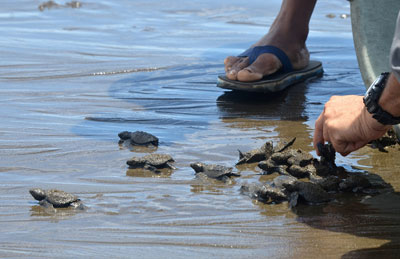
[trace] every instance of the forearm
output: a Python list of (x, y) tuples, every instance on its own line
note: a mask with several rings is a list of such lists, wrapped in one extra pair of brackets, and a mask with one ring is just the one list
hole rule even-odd
[(386, 86), (380, 98), (378, 103), (382, 108), (384, 110), (389, 113), (393, 116), (396, 117), (400, 117), (400, 84), (396, 77), (392, 74), (391, 74), (388, 79)]
[(391, 74), (389, 78), (385, 88), (378, 103), (384, 110), (390, 114), (395, 117), (400, 117), (400, 82), (399, 84), (400, 78), (400, 11), (397, 19), (397, 23), (395, 31), (391, 48), (389, 61), (391, 68)]

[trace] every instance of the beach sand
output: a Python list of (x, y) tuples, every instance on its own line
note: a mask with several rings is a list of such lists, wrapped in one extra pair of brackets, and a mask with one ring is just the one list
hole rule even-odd
[[(238, 159), (238, 149), (245, 151), (260, 147), (267, 139), (275, 142), (297, 136), (296, 147), (312, 152), (312, 136), (315, 121), (330, 95), (363, 94), (365, 89), (359, 72), (353, 44), (349, 18), (342, 19), (340, 14), (349, 14), (349, 3), (343, 0), (319, 1), (312, 19), (308, 45), (312, 58), (323, 62), (325, 76), (292, 87), (275, 96), (256, 96), (226, 92), (216, 87), (217, 75), (223, 73), (223, 58), (239, 53), (261, 37), (266, 31), (279, 9), (280, 1), (249, 1), (243, 7), (243, 1), (137, 1), (85, 0), (78, 9), (66, 5), (68, 1), (57, 1), (60, 5), (39, 9), (40, 1), (25, 0), (17, 1), (3, 0), (0, 12), (0, 103), (0, 197), (0, 257), (59, 258), (95, 257), (132, 258), (227, 258), (322, 258), (375, 256), (379, 252), (395, 257), (400, 249), (399, 147), (390, 148), (388, 154), (366, 147), (346, 157), (338, 156), (337, 163), (347, 169), (377, 174), (394, 188), (395, 193), (362, 201), (362, 197), (352, 196), (332, 204), (315, 206), (300, 206), (291, 211), (286, 204), (268, 205), (253, 201), (239, 192), (242, 183), (268, 180), (254, 165), (235, 168), (242, 176), (230, 184), (197, 180), (188, 164), (198, 161), (234, 166)], [(132, 151), (118, 144), (118, 132), (142, 130), (160, 137), (160, 145), (156, 152), (172, 154), (177, 168), (172, 174), (157, 176), (136, 173), (127, 168), (126, 161), (132, 157), (146, 155), (142, 150)], [(41, 208), (27, 191), (34, 187), (59, 189), (78, 195), (89, 209), (84, 212), (65, 210), (51, 213)]]

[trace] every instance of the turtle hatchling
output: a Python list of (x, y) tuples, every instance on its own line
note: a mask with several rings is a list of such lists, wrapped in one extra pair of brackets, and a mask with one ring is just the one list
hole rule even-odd
[(55, 208), (65, 208), (69, 207), (79, 209), (84, 209), (85, 207), (77, 196), (71, 194), (60, 190), (52, 189), (48, 190), (44, 190), (39, 188), (35, 188), (30, 190), (29, 191), (31, 195), (32, 195), (34, 199), (38, 200), (40, 205), (47, 207), (51, 206)]
[(132, 132), (124, 131), (117, 134), (120, 138), (120, 143), (128, 140), (131, 145), (138, 145), (147, 146), (149, 145), (158, 146), (159, 142), (159, 139), (153, 135), (149, 133), (142, 131), (138, 131)]
[(159, 172), (158, 169), (162, 169), (165, 168), (170, 169), (174, 169), (176, 168), (170, 164), (175, 161), (173, 159), (170, 155), (166, 154), (150, 154), (143, 157), (135, 157), (127, 161), (127, 163), (131, 169), (138, 169), (136, 168), (146, 169), (155, 172)]
[(226, 179), (232, 176), (238, 177), (241, 175), (233, 173), (232, 172), (233, 168), (220, 165), (210, 164), (206, 164), (201, 162), (191, 163), (190, 165), (195, 171), (196, 174), (201, 173), (207, 176), (207, 177), (216, 179), (221, 180), (228, 180)]

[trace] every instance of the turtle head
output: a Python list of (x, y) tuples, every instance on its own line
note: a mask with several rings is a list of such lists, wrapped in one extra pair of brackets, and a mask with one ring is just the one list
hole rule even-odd
[(35, 189), (31, 189), (29, 190), (30, 194), (34, 197), (33, 198), (39, 201), (44, 200), (46, 197), (46, 193), (43, 189), (37, 188), (33, 188)]
[(203, 172), (204, 170), (204, 164), (200, 162), (195, 162), (197, 163), (191, 163), (190, 166), (191, 167), (195, 170), (196, 173)]

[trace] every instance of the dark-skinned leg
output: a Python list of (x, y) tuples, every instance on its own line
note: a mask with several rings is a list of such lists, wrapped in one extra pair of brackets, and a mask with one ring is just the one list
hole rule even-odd
[[(275, 46), (283, 50), (288, 56), (292, 63), (294, 69), (301, 69), (307, 66), (309, 61), (309, 54), (305, 43), (308, 36), (309, 28), (309, 22), (317, 0), (283, 0), (280, 11), (270, 28), (267, 34), (252, 46), (257, 46), (270, 45)], [(255, 81), (260, 80), (263, 76), (271, 74), (279, 70), (282, 65), (278, 58), (272, 54), (261, 54), (251, 65), (248, 61), (248, 58), (243, 58), (231, 56), (226, 58), (224, 62), (225, 66), (226, 75), (230, 80), (249, 81)]]

